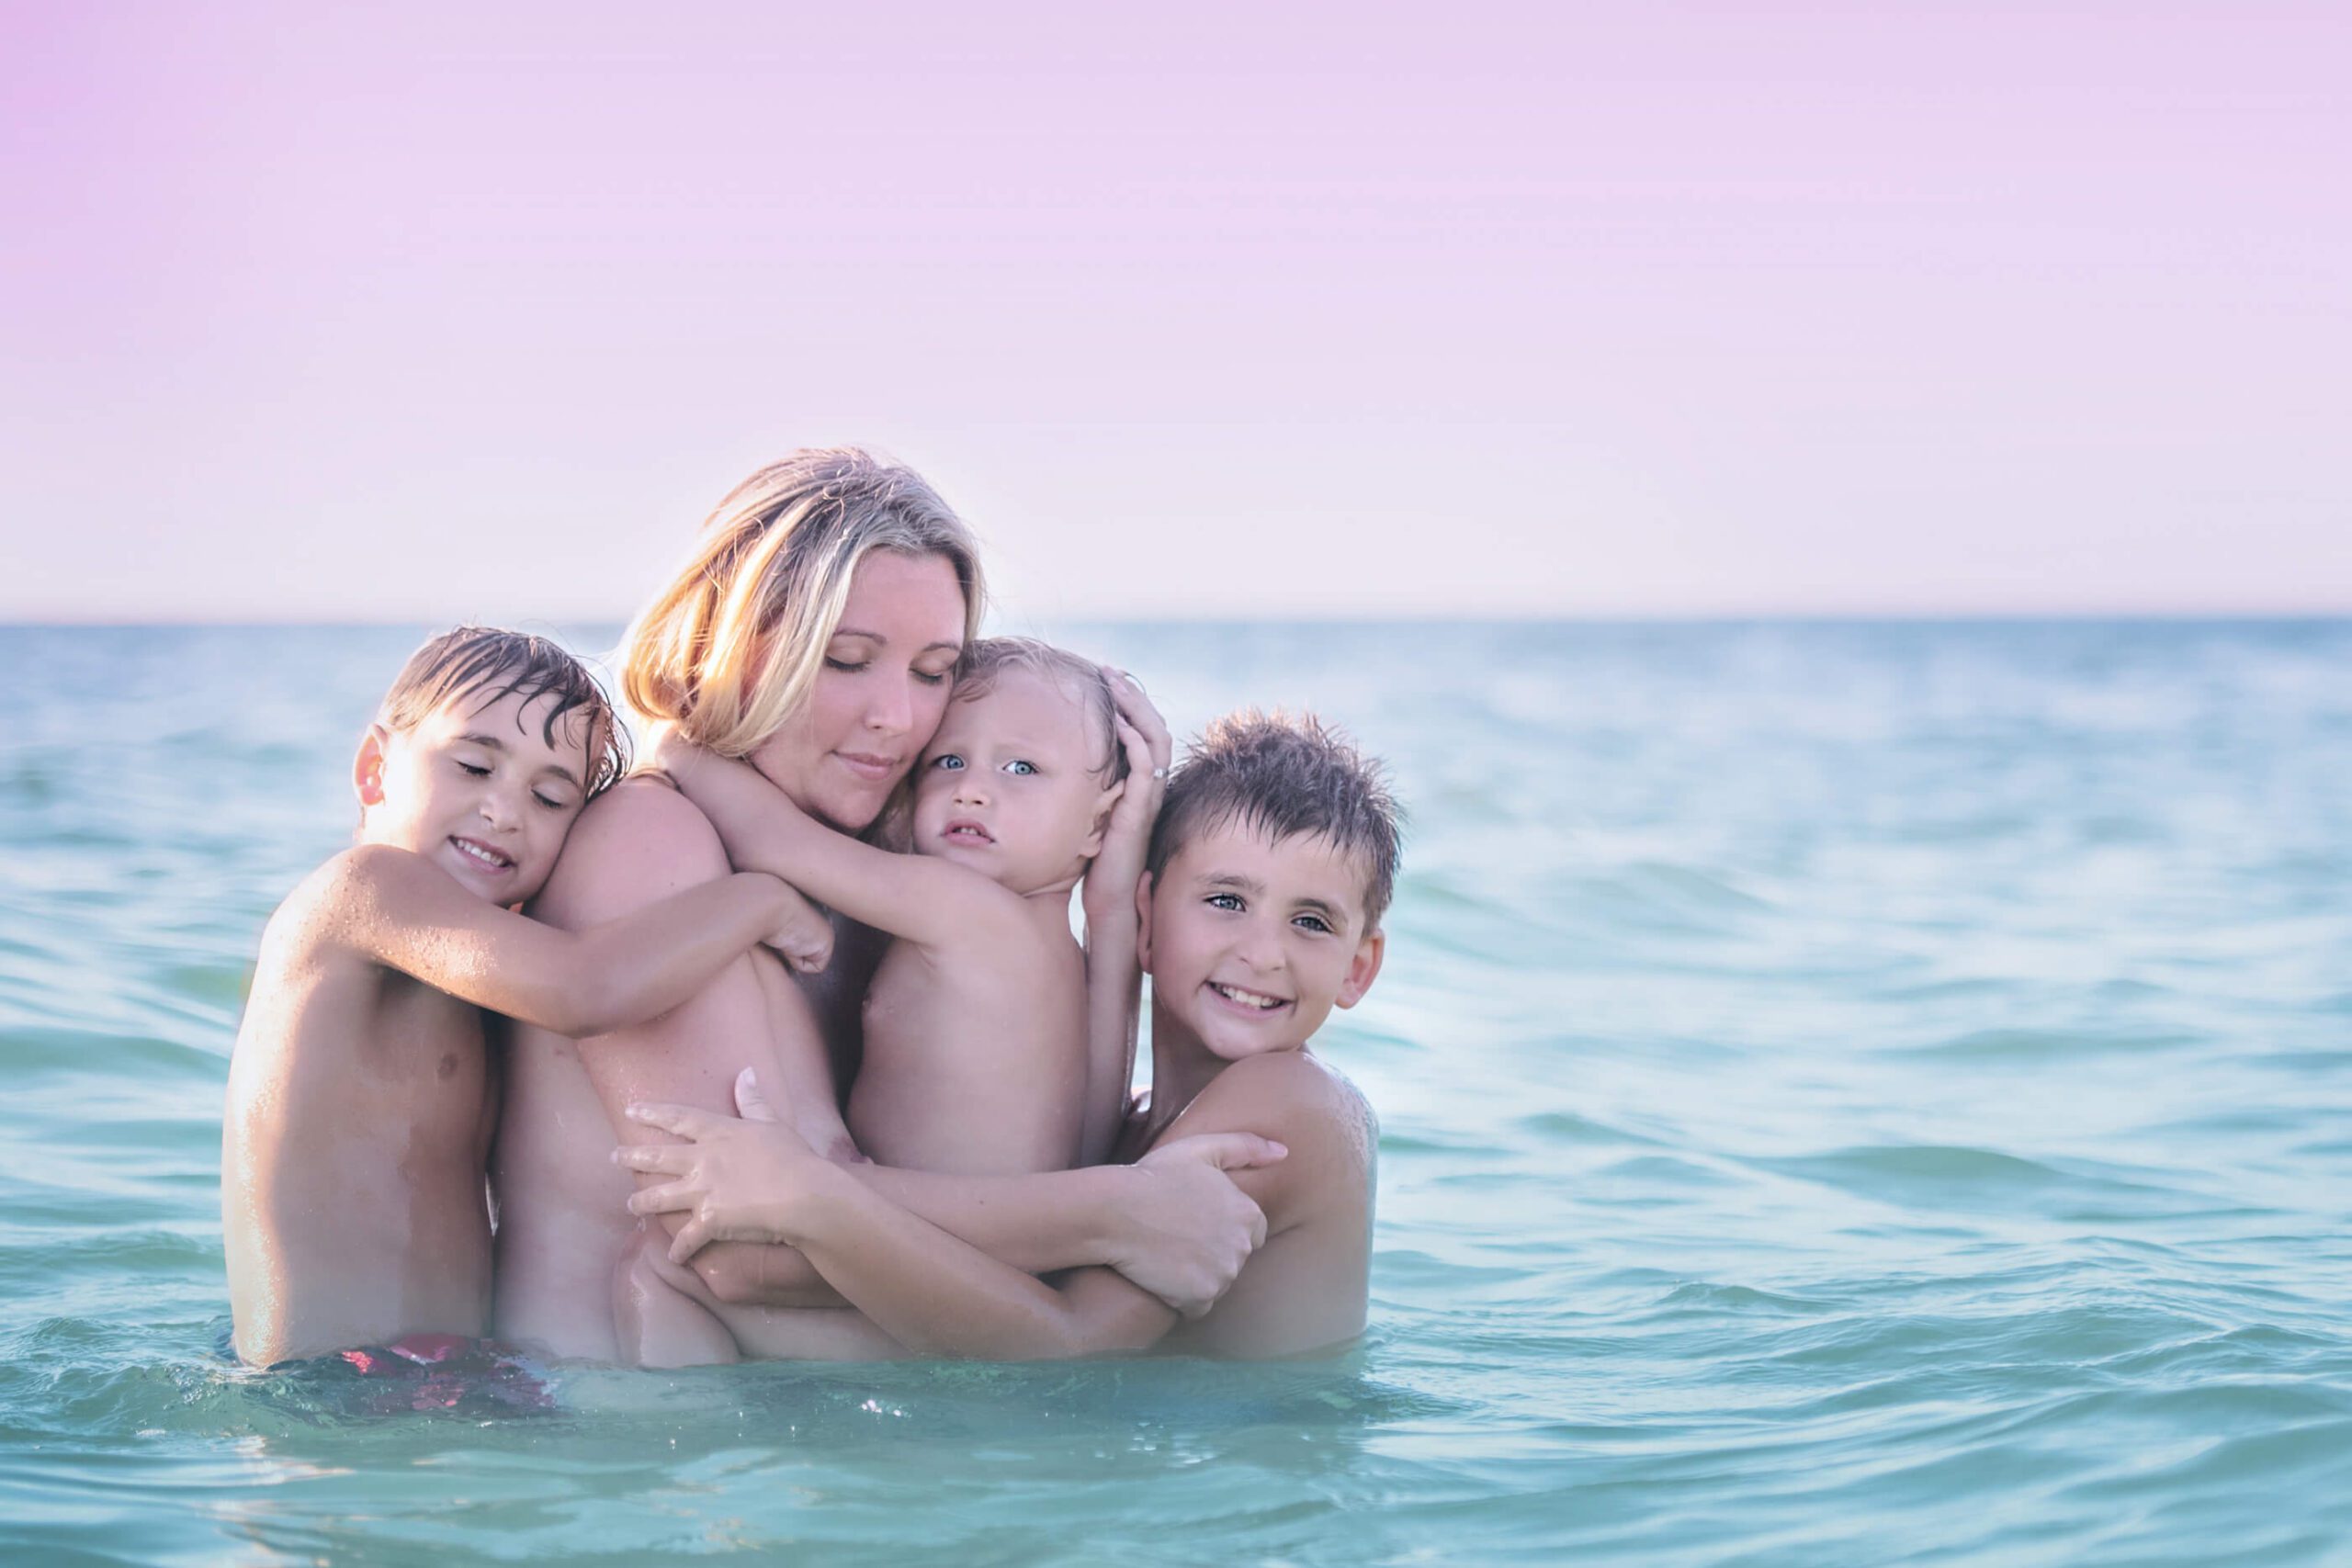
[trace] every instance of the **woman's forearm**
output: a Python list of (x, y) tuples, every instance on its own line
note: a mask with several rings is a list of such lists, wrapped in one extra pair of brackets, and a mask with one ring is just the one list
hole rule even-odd
[(1088, 1270), (1068, 1289), (1057, 1289), (987, 1255), (887, 1199), (875, 1187), (851, 1177), (805, 1193), (784, 1220), (793, 1240), (835, 1289), (892, 1339), (919, 1354), (1002, 1359), (1052, 1359), (1148, 1348), (1174, 1325), (1174, 1311), (1108, 1270)]
[(967, 1177), (863, 1164), (846, 1168), (863, 1185), (895, 1206), (947, 1233), (999, 1262), (1029, 1275), (1114, 1261), (1124, 1168), (1102, 1168), (1004, 1177)]

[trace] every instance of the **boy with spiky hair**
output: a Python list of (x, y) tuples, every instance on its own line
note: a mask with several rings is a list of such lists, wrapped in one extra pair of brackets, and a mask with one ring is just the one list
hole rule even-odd
[(1179, 1325), (1173, 1311), (1108, 1269), (1085, 1269), (1052, 1288), (1004, 1268), (846, 1179), (785, 1129), (672, 1106), (633, 1107), (633, 1117), (694, 1141), (622, 1150), (622, 1164), (674, 1179), (637, 1195), (639, 1211), (692, 1211), (695, 1235), (779, 1241), (798, 1247), (832, 1285), (901, 1344), (920, 1353), (1021, 1359), (1162, 1348), (1196, 1353), (1274, 1357), (1331, 1347), (1360, 1335), (1366, 1315), (1376, 1122), (1362, 1094), (1308, 1048), (1333, 1007), (1353, 1007), (1375, 979), (1385, 946), (1381, 924), (1397, 867), (1398, 812), (1377, 767), (1321, 722), (1250, 711), (1214, 723), (1170, 782), (1137, 889), (1136, 939), (1140, 964), (1152, 976), (1153, 1090), (1123, 1129), (1117, 1157), (1133, 1159), (1175, 1137), (1205, 1133), (1253, 1133), (1287, 1148), (1286, 1158), (1227, 1173), (1265, 1213), (1267, 1234), (1229, 1292), (1203, 1317)]
[(481, 1342), (491, 1306), (491, 1231), (484, 1164), (496, 1113), (490, 1045), (498, 1014), (585, 1036), (660, 1015), (756, 942), (775, 943), (804, 968), (821, 968), (831, 954), (830, 924), (775, 878), (751, 873), (702, 886), (609, 924), (576, 932), (548, 927), (514, 911), (543, 885), (582, 807), (627, 766), (623, 737), (594, 678), (558, 645), (526, 634), (464, 626), (425, 643), (403, 667), (357, 749), (352, 776), (361, 812), (356, 842), (306, 878), (271, 917), (231, 1065), (223, 1138), (223, 1224), (236, 1353), (260, 1366), (340, 1351), (362, 1373), (412, 1377), (470, 1371), (496, 1379), (509, 1363)]

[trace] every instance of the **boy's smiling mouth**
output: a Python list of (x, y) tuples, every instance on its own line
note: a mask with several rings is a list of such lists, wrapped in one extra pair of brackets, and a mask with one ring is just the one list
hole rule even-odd
[(502, 872), (511, 870), (515, 863), (513, 858), (475, 840), (451, 835), (447, 840), (471, 861), (487, 870)]
[(1206, 987), (1228, 1004), (1256, 1013), (1268, 1013), (1288, 1006), (1288, 999), (1272, 996), (1225, 983), (1209, 981)]

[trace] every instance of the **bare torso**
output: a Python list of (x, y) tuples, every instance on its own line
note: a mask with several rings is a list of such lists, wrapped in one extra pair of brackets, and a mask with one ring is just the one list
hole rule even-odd
[(494, 1111), (483, 1013), (449, 995), (321, 940), (304, 888), (287, 900), (266, 933), (250, 1005), (232, 1055), (223, 1133), (224, 1237), (238, 1355), (262, 1365), (431, 1332), (479, 1335), (488, 1330), (492, 1236), (481, 1177)]
[[(578, 1042), (539, 1029), (515, 1028), (492, 1175), (498, 1203), (496, 1330), (501, 1337), (568, 1357), (617, 1359), (612, 1309), (614, 1267), (639, 1225), (625, 1206), (635, 1183), (611, 1162), (611, 1150), (628, 1136), (615, 1118), (632, 1100), (662, 1100), (731, 1111), (735, 1076), (751, 1066), (820, 1147), (840, 1125), (818, 1010), (772, 953), (758, 948), (731, 963), (695, 998), (642, 1028)], [(715, 835), (694, 807), (663, 784), (640, 778), (615, 787), (583, 813), (533, 914), (556, 925), (577, 928), (729, 872)]]
[(1084, 955), (1069, 933), (1067, 893), (1057, 898), (1008, 898), (1006, 918), (933, 949), (899, 940), (885, 953), (864, 1004), (864, 1057), (849, 1102), (848, 1122), (861, 1151), (881, 1165), (961, 1174), (1010, 1174), (1066, 1168), (1075, 1161), (1086, 1082), (1086, 1004)]

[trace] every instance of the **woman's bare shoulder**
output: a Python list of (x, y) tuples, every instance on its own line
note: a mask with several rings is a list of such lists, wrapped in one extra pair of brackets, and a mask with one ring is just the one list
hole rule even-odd
[(532, 913), (565, 925), (606, 919), (682, 889), (729, 874), (731, 870), (717, 833), (705, 816), (681, 794), (656, 776), (639, 775), (623, 780), (593, 800), (571, 828), (558, 863)]

